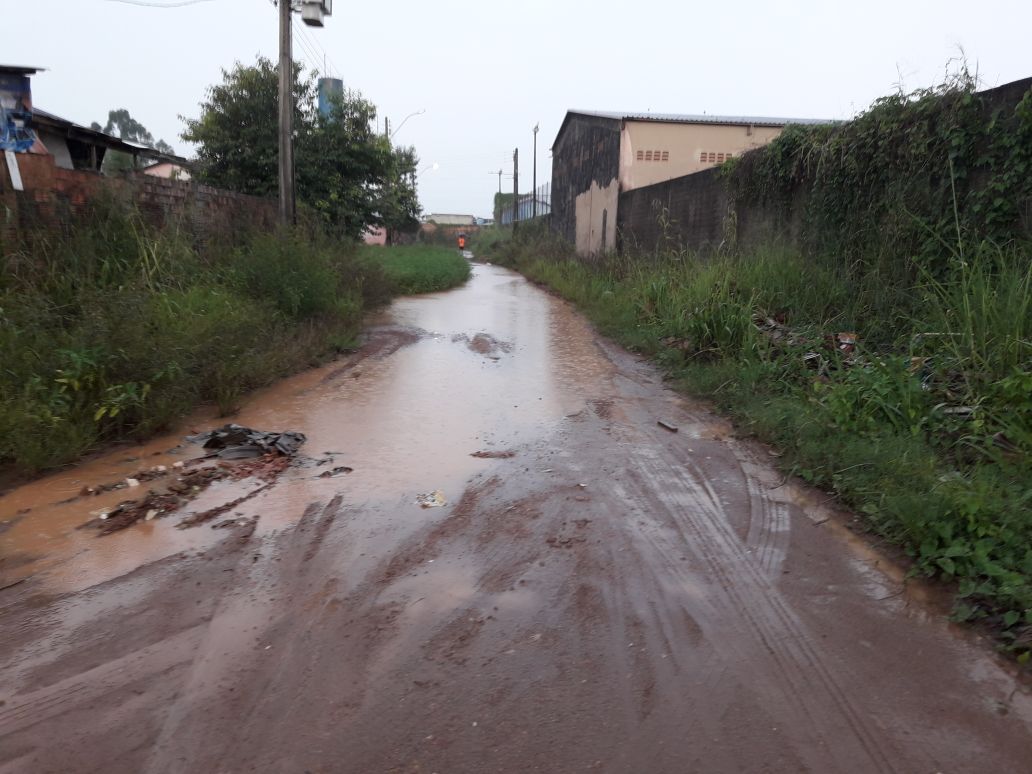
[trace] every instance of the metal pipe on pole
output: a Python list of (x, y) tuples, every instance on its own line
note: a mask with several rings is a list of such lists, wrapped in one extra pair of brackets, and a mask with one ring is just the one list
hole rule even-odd
[(294, 226), (296, 219), (294, 179), (293, 141), (294, 100), (292, 91), (293, 71), (291, 26), (292, 0), (279, 0), (279, 202), (279, 210), (281, 226)]
[(518, 190), (519, 186), (518, 179), (518, 147), (514, 151), (513, 161), (514, 165), (514, 188), (513, 211), (513, 231), (515, 232), (517, 228), (519, 209), (519, 195)]
[(539, 124), (535, 124), (533, 131), (534, 140), (533, 147), (532, 197), (533, 195), (532, 212), (532, 217), (536, 219), (538, 213), (537, 210), (537, 196), (536, 173), (536, 155), (537, 137), (539, 129)]

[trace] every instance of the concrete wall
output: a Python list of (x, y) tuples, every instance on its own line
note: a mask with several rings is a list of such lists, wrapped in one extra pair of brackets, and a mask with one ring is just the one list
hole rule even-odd
[(717, 166), (731, 156), (739, 156), (744, 152), (767, 144), (781, 133), (784, 127), (754, 127), (742, 125), (719, 125), (629, 120), (625, 122), (621, 137), (620, 182), (623, 191), (628, 191)]
[(614, 178), (607, 186), (601, 187), (594, 181), (590, 188), (576, 197), (575, 203), (576, 215), (576, 226), (575, 245), (577, 253), (583, 256), (593, 256), (616, 250), (617, 216), (619, 197), (619, 182)]
[(623, 192), (619, 197), (619, 247), (621, 251), (649, 252), (659, 249), (676, 249), (682, 247), (693, 249), (717, 248), (725, 237), (728, 200), (726, 189), (717, 169), (713, 168), (653, 185)]
[(25, 191), (14, 192), (5, 158), (0, 154), (0, 212), (7, 214), (0, 224), (0, 236), (5, 240), (16, 236), (20, 229), (46, 227), (61, 228), (86, 211), (91, 202), (101, 196), (123, 197), (135, 203), (148, 220), (158, 225), (175, 223), (186, 229), (200, 242), (223, 236), (231, 236), (251, 229), (272, 230), (277, 224), (277, 204), (275, 200), (234, 193), (191, 182), (166, 179), (143, 175), (107, 179), (95, 172), (64, 169), (56, 165), (53, 156), (20, 153), (17, 158)]
[[(807, 184), (797, 185), (786, 201), (778, 205), (732, 204), (718, 169), (708, 169), (650, 185), (638, 186), (647, 177), (621, 172), (621, 179), (624, 183), (618, 206), (619, 249), (628, 251), (685, 248), (695, 250), (715, 249), (725, 242), (733, 242), (739, 249), (771, 241), (793, 245), (805, 250), (814, 249), (813, 238), (806, 233), (807, 201), (812, 192)], [(1032, 87), (1032, 77), (978, 93), (985, 119), (990, 120), (999, 111), (1008, 116)], [(1019, 211), (1020, 223), (1015, 225), (1015, 234), (1032, 236), (1032, 199), (1015, 203)], [(663, 140), (664, 135), (641, 133), (635, 141), (651, 143), (654, 151)], [(969, 185), (984, 185), (986, 175), (975, 170), (967, 181)], [(757, 130), (757, 143), (769, 141)]]

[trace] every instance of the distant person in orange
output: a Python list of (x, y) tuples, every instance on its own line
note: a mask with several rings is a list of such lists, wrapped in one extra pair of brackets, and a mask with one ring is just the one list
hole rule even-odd
[(465, 234), (459, 234), (458, 239), (458, 246), (460, 250), (464, 250), (466, 245), (466, 238)]

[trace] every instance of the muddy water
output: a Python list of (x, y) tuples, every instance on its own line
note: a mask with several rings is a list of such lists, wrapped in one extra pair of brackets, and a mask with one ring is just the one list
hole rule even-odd
[[(103, 538), (74, 527), (124, 492), (63, 503), (81, 488), (196, 454), (180, 435), (221, 423), (201, 412), (174, 434), (137, 449), (119, 451), (12, 493), (0, 501), (3, 518), (29, 507), (0, 537), (5, 558), (40, 557), (5, 569), (4, 584), (21, 572), (30, 580), (0, 594), (0, 772), (83, 771), (185, 772), (231, 771), (450, 772), (771, 773), (1025, 772), (1032, 757), (1032, 691), (992, 650), (947, 625), (945, 611), (914, 592), (890, 562), (844, 528), (850, 517), (833, 509), (825, 494), (784, 481), (766, 450), (736, 438), (725, 421), (665, 388), (656, 370), (595, 335), (569, 308), (509, 272), (479, 265), (468, 286), (444, 295), (399, 300), (374, 323), (360, 352), (254, 395), (235, 420), (259, 428), (301, 430), (310, 436), (301, 458), (268, 489), (236, 508), (237, 527), (175, 529), (180, 518), (254, 491), (257, 481), (220, 482), (183, 511)], [(422, 510), (416, 496), (441, 489), (448, 505)], [(355, 472), (322, 480), (321, 471), (347, 465)], [(470, 454), (512, 452), (492, 460)]]
[[(583, 320), (562, 303), (537, 290), (519, 276), (498, 267), (477, 265), (467, 286), (448, 293), (400, 299), (372, 321), (368, 351), (288, 379), (253, 395), (231, 421), (261, 429), (300, 430), (309, 437), (302, 454), (314, 461), (331, 452), (332, 464), (291, 467), (272, 488), (234, 509), (230, 515), (258, 518), (258, 532), (266, 533), (294, 523), (309, 503), (343, 492), (350, 505), (393, 508), (400, 523), (417, 526), (423, 512), (415, 504), (416, 495), (440, 489), (448, 500), (458, 499), (468, 477), (491, 463), (469, 456), (476, 451), (505, 451), (544, 436), (563, 415), (583, 409), (585, 396), (605, 388), (613, 367), (597, 350)], [(206, 525), (178, 530), (180, 518), (236, 499), (261, 485), (259, 481), (218, 482), (179, 512), (106, 536), (79, 528), (93, 512), (142, 495), (149, 485), (83, 498), (76, 496), (84, 486), (119, 481), (142, 469), (197, 457), (199, 448), (183, 442), (183, 435), (216, 427), (227, 421), (204, 409), (185, 421), (176, 432), (139, 446), (117, 449), (76, 467), (27, 484), (0, 497), (0, 586), (29, 577), (54, 593), (84, 589), (164, 557), (204, 549), (224, 536)], [(320, 479), (318, 474), (341, 464), (355, 469), (342, 478)]]

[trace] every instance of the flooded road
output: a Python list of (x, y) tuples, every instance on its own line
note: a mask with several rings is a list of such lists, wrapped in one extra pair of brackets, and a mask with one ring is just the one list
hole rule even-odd
[[(650, 367), (598, 337), (573, 309), (503, 269), (480, 265), (466, 288), (398, 301), (373, 324), (360, 352), (255, 394), (233, 421), (256, 428), (305, 432), (304, 456), (266, 488), (254, 479), (218, 481), (179, 512), (105, 536), (78, 528), (96, 510), (125, 499), (125, 489), (83, 499), (81, 487), (121, 480), (143, 467), (174, 464), (199, 453), (181, 437), (224, 421), (200, 411), (174, 435), (103, 457), (0, 496), (0, 772), (612, 772), (644, 774), (695, 772), (1025, 772), (1032, 757), (1032, 701), (1028, 687), (981, 644), (948, 626), (935, 603), (904, 587), (900, 572), (847, 531), (821, 494), (784, 482), (761, 448), (736, 439), (726, 422), (668, 390)], [(226, 512), (234, 521), (227, 529), (177, 528), (184, 517), (252, 495)], [(417, 496), (440, 490), (445, 506), (422, 509)], [(332, 465), (354, 471), (321, 479)]]

